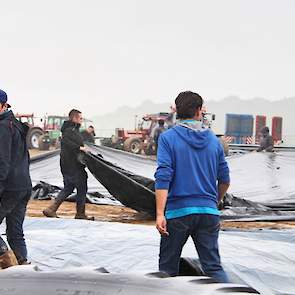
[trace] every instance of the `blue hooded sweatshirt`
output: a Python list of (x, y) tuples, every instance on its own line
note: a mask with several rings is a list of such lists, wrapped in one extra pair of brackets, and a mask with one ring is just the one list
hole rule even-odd
[(165, 214), (167, 219), (175, 218), (193, 214), (205, 214), (220, 215), (217, 208), (218, 202), (218, 196), (217, 181), (220, 183), (230, 183), (228, 164), (225, 159), (223, 148), (215, 134), (209, 129), (196, 130), (182, 125), (178, 125), (161, 134), (159, 141), (157, 156), (158, 167), (155, 176), (156, 181), (155, 186), (156, 189), (167, 189), (169, 192), (167, 201)]

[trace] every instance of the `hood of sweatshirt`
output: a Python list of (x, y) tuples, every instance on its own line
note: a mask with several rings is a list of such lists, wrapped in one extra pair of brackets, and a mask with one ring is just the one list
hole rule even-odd
[(214, 135), (214, 134), (210, 129), (206, 129), (202, 127), (202, 123), (197, 121), (182, 121), (172, 129), (179, 135), (180, 139), (181, 138), (194, 148), (198, 149), (202, 149), (206, 147), (211, 141)]
[(7, 123), (10, 127), (11, 124), (11, 128), (17, 128), (23, 138), (25, 138), (28, 132), (29, 128), (29, 127), (26, 123), (22, 123), (17, 120), (11, 110), (8, 110), (1, 114), (0, 115), (0, 121), (7, 121)]
[(75, 123), (69, 120), (67, 121), (65, 121), (62, 126), (61, 131), (62, 132), (66, 131), (64, 130), (71, 128), (69, 129), (74, 129), (79, 130), (80, 126), (80, 124)]

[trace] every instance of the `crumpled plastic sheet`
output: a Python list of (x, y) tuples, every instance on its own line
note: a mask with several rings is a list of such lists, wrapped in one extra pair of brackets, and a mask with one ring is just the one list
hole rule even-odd
[[(295, 185), (293, 179), (295, 172), (295, 153), (291, 152), (282, 152), (280, 153), (249, 153), (242, 155), (236, 155), (228, 158), (231, 174), (231, 184), (229, 193), (240, 199), (244, 199), (250, 202), (256, 202), (269, 207), (262, 210), (260, 205), (254, 207), (247, 205), (238, 207), (234, 206), (226, 209), (223, 213), (224, 218), (229, 219), (232, 215), (234, 218), (253, 217), (247, 221), (251, 221), (259, 220), (262, 214), (267, 221), (267, 216), (274, 221), (273, 215), (277, 215), (280, 221), (283, 215), (285, 220), (291, 220), (295, 219)], [(133, 173), (152, 179), (156, 168), (156, 162), (146, 157), (104, 147), (92, 145), (91, 148), (93, 154), (102, 154), (103, 158), (108, 161)], [(53, 185), (62, 186), (62, 178), (59, 166), (59, 157), (55, 156), (33, 164), (31, 166), (31, 173), (33, 182), (44, 181)], [(89, 177), (88, 183), (90, 192), (97, 192), (101, 195), (109, 195), (108, 191), (95, 179), (91, 173), (88, 173)]]
[[(35, 200), (51, 200), (52, 198), (56, 198), (61, 190), (61, 188), (41, 181), (34, 186), (32, 190), (32, 194), (31, 198)], [(109, 195), (102, 195), (101, 193), (97, 192), (88, 192), (86, 195), (86, 203), (88, 203), (98, 205), (112, 205), (123, 206), (118, 200), (113, 197)], [(77, 195), (74, 191), (66, 200), (70, 202), (76, 202)]]
[(251, 201), (279, 207), (286, 205), (295, 208), (295, 184), (294, 180), (295, 170), (295, 152), (265, 153), (256, 153), (254, 152), (235, 158), (229, 160), (231, 176), (231, 186), (229, 192), (237, 197), (244, 198)]
[[(56, 155), (36, 162), (34, 162), (30, 165), (30, 173), (33, 185), (33, 186), (42, 181), (49, 184), (59, 187), (63, 187), (63, 180), (62, 175), (60, 171), (60, 155)], [(92, 174), (88, 170), (88, 189), (91, 193), (97, 191), (102, 194), (108, 194), (107, 190), (96, 180)]]
[[(31, 261), (43, 270), (55, 270), (85, 266), (97, 268), (103, 267), (112, 273), (127, 273), (142, 274), (157, 271), (158, 267), (158, 258), (160, 237), (156, 230), (153, 226), (133, 225), (116, 223), (96, 222), (66, 219), (56, 219), (26, 218), (24, 227), (27, 244)], [(295, 237), (295, 230), (274, 230), (236, 231), (220, 231), (220, 247), (222, 262), (232, 282), (248, 285), (266, 295), (279, 294), (295, 294), (295, 253), (294, 249)], [(183, 257), (197, 257), (193, 243), (190, 238), (182, 253)], [(5, 229), (1, 225), (0, 232), (3, 233)]]
[[(268, 205), (278, 205), (279, 207), (284, 204), (295, 205), (295, 184), (294, 180), (295, 170), (295, 152), (260, 153), (252, 152), (227, 158), (230, 170), (231, 184), (228, 192), (236, 197), (245, 199), (250, 201), (262, 203)], [(156, 169), (156, 162), (141, 156), (133, 155), (125, 152), (113, 150), (105, 147), (96, 146), (92, 146), (93, 152), (101, 153), (106, 160), (119, 166), (136, 174), (154, 179), (154, 173)]]
[[(232, 156), (227, 158), (230, 170), (231, 184), (228, 192), (239, 198), (243, 198), (250, 201), (262, 203), (268, 205), (280, 206), (288, 204), (295, 207), (295, 184), (294, 180), (295, 170), (295, 152), (279, 152), (275, 153), (255, 152)], [(154, 173), (156, 169), (156, 162), (141, 156), (133, 155), (129, 153), (123, 152), (100, 146), (92, 146), (93, 152), (100, 153), (103, 155), (104, 159), (136, 174), (154, 179)]]

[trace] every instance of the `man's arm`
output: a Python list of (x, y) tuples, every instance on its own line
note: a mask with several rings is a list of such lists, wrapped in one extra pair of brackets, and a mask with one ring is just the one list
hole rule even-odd
[(230, 184), (230, 180), (229, 169), (227, 162), (225, 158), (223, 147), (220, 144), (219, 158), (218, 173), (217, 177), (218, 185), (218, 203), (222, 202), (225, 195), (228, 189)]
[(11, 153), (12, 135), (12, 131), (10, 130), (8, 126), (7, 127), (2, 125), (0, 125), (0, 197), (3, 192), (5, 188), (5, 183), (7, 179), (10, 168), (11, 158)]
[(227, 183), (218, 183), (218, 203), (224, 202), (223, 201), (223, 199), (230, 185), (229, 183), (225, 184)]
[(169, 188), (173, 177), (174, 173), (172, 158), (172, 153), (170, 149), (168, 144), (161, 135), (159, 138), (159, 143), (157, 156), (157, 160), (158, 166), (155, 175), (156, 183), (155, 181), (156, 199), (156, 213), (157, 215), (156, 226), (160, 234), (168, 234), (166, 226), (165, 211), (168, 195)]
[(160, 190), (156, 190), (156, 227), (158, 230), (160, 234), (168, 235), (169, 234), (167, 231), (167, 225), (165, 215), (165, 210), (168, 194), (168, 190), (164, 189), (158, 189)]

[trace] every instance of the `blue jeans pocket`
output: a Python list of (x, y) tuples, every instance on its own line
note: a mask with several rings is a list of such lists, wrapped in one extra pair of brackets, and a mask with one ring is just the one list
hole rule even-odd
[(169, 232), (169, 229), (177, 232), (187, 231), (189, 228), (189, 224), (188, 226), (183, 218), (175, 218), (177, 219), (173, 219), (167, 220), (167, 224), (168, 230)]
[(201, 218), (200, 228), (200, 232), (215, 233), (217, 233), (220, 229), (220, 217), (216, 215), (203, 215)]

